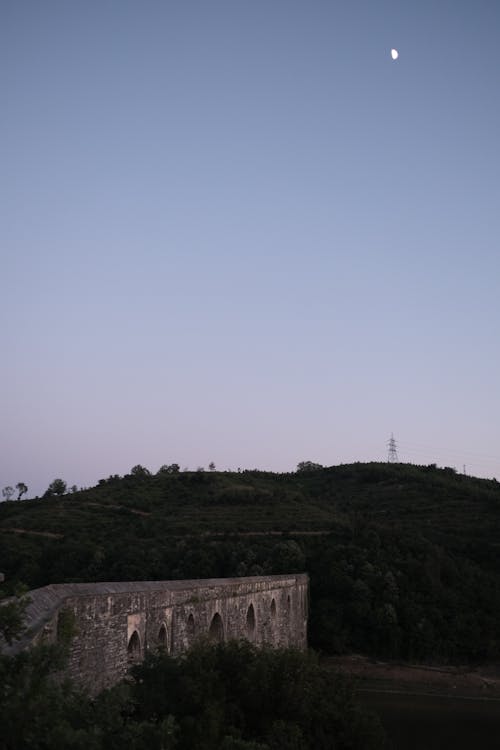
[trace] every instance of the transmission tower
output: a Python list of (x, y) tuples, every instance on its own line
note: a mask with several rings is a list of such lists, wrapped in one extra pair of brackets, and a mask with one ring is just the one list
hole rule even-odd
[(396, 440), (391, 432), (391, 437), (387, 444), (388, 446), (388, 456), (387, 461), (390, 463), (399, 463), (399, 457), (398, 459)]

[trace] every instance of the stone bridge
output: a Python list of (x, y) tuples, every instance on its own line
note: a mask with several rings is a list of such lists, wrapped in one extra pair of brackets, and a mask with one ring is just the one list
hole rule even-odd
[(115, 683), (124, 677), (131, 663), (142, 660), (147, 652), (162, 648), (173, 655), (183, 652), (198, 638), (203, 636), (215, 641), (244, 638), (257, 645), (307, 647), (308, 578), (306, 574), (199, 580), (61, 584), (54, 584), (29, 592), (26, 624), (28, 629), (24, 638), (15, 646), (15, 651), (40, 642), (58, 642), (70, 624), (74, 633), (70, 646), (68, 674), (95, 693)]

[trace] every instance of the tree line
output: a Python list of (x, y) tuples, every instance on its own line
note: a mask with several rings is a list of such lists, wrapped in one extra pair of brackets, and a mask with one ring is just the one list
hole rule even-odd
[[(291, 648), (272, 650), (268, 648), (258, 649), (246, 641), (233, 641), (221, 644), (199, 641), (188, 653), (173, 658), (162, 650), (149, 654), (144, 663), (135, 665), (126, 680), (92, 698), (63, 676), (69, 645), (75, 632), (74, 623), (68, 621), (56, 645), (39, 645), (12, 657), (0, 654), (0, 719), (2, 746), (5, 750), (119, 750), (125, 747), (135, 750), (331, 750), (381, 750), (385, 745), (384, 734), (378, 719), (358, 705), (353, 685), (349, 680), (320, 665), (316, 656)], [(15, 621), (23, 607), (15, 603), (0, 607), (0, 635), (12, 640), (16, 634)], [(8, 621), (4, 613), (12, 608), (16, 611)]]
[(9, 485), (5, 486), (2, 490), (2, 495), (5, 501), (10, 501), (14, 495), (17, 489), (18, 495), (16, 500), (21, 500), (22, 496), (28, 492), (28, 486), (23, 482), (18, 482), (14, 487)]

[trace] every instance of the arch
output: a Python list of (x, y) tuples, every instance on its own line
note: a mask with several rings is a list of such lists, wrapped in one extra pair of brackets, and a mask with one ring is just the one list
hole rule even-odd
[(274, 621), (276, 618), (277, 613), (276, 602), (273, 596), (270, 607), (271, 620)]
[(186, 632), (188, 643), (192, 643), (194, 639), (195, 635), (195, 622), (193, 614), (189, 614), (186, 624)]
[(129, 661), (137, 661), (141, 659), (141, 646), (140, 637), (137, 631), (138, 630), (134, 630), (129, 640), (127, 647), (127, 653)]
[(255, 612), (253, 604), (251, 603), (248, 608), (246, 618), (246, 630), (248, 639), (253, 639), (255, 632), (256, 621), (255, 618)]
[(163, 623), (159, 630), (157, 639), (159, 648), (166, 649), (168, 648), (168, 642), (167, 629), (165, 623)]
[(222, 619), (218, 612), (213, 617), (210, 625), (209, 632), (209, 636), (210, 640), (219, 643), (224, 641), (224, 627)]

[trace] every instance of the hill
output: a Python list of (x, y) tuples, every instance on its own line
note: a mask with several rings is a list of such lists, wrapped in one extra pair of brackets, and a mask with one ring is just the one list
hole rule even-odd
[(90, 489), (67, 495), (0, 504), (0, 567), (12, 587), (17, 579), (31, 588), (54, 582), (218, 577), (308, 571), (311, 578), (311, 644), (333, 654), (353, 650), (384, 657), (448, 661), (497, 659), (500, 655), (500, 484), (459, 475), (452, 470), (401, 464), (370, 463), (322, 467), (305, 464), (303, 470), (288, 474), (261, 472), (179, 472), (168, 466), (153, 476), (140, 466), (124, 477), (112, 476)]

